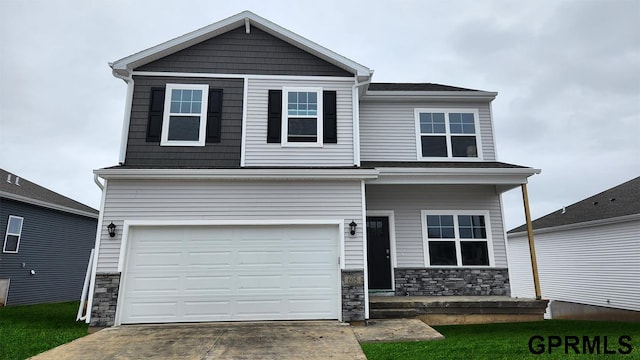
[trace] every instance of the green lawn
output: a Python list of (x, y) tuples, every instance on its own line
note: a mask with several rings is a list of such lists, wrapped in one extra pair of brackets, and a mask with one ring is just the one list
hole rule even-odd
[[(626, 323), (556, 320), (547, 320), (539, 322), (469, 325), (433, 326), (447, 339), (425, 342), (379, 343), (367, 343), (361, 345), (369, 360), (384, 359), (529, 359), (587, 359), (602, 357), (613, 359), (640, 359), (640, 323)], [(544, 337), (544, 341), (536, 339), (531, 343), (535, 352), (542, 350), (541, 346), (544, 344), (544, 354), (532, 354), (529, 349), (529, 339), (537, 335)], [(584, 335), (589, 337), (587, 348), (592, 345), (594, 355), (584, 354), (583, 341)], [(549, 347), (550, 335), (552, 343), (562, 342), (561, 346), (553, 347), (549, 355)], [(605, 354), (604, 339), (607, 335), (607, 350), (617, 352), (614, 354)], [(571, 346), (574, 341), (580, 341), (575, 347), (569, 346), (565, 355), (565, 344), (567, 340)], [(625, 345), (619, 345), (619, 338), (625, 335), (631, 337), (621, 339)], [(599, 346), (594, 344), (596, 335), (599, 337)], [(599, 357), (595, 352), (598, 346), (600, 350)], [(620, 355), (619, 350), (630, 353)], [(581, 353), (576, 355), (575, 350)]]
[(19, 306), (0, 307), (0, 360), (13, 360), (24, 359), (83, 336), (87, 335), (87, 324), (75, 321), (79, 303), (75, 302), (65, 303)]

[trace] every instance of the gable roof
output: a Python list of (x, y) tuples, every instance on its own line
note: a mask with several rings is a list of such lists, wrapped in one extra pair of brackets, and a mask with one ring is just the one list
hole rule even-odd
[(128, 76), (133, 69), (194, 45), (244, 25), (249, 26), (254, 26), (290, 44), (308, 52), (361, 78), (370, 78), (371, 72), (368, 68), (330, 50), (253, 13), (248, 10), (181, 36), (121, 59), (109, 64), (115, 74), (122, 76)]
[[(532, 223), (534, 230), (559, 226), (613, 218), (630, 215), (640, 214), (640, 176), (631, 180), (573, 204), (564, 208), (549, 214), (535, 220)], [(526, 231), (526, 224), (508, 231), (508, 234)]]
[(0, 198), (4, 198), (56, 210), (94, 218), (98, 218), (98, 211), (81, 203), (38, 185), (3, 169), (0, 169)]

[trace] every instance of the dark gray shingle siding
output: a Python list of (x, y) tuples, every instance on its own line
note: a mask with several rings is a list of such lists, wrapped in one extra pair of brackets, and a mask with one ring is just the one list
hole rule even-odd
[[(3, 243), (9, 215), (24, 217), (21, 239), (18, 253), (3, 253), (0, 247), (0, 278), (10, 278), (10, 285), (7, 305), (13, 305), (72, 301), (79, 301), (90, 254), (95, 242), (97, 219), (57, 211), (6, 199), (0, 199), (0, 231)], [(30, 269), (36, 270), (36, 275), (30, 275)]]
[(246, 34), (243, 26), (175, 53), (135, 69), (141, 71), (201, 72), (207, 73), (244, 74), (295, 75), (322, 76), (352, 76), (354, 75), (342, 69), (269, 34), (255, 27), (251, 28), (250, 34)]
[[(125, 164), (133, 166), (178, 167), (236, 167), (240, 165), (242, 116), (243, 79), (212, 79), (190, 78), (148, 77), (136, 76), (129, 131)], [(151, 87), (164, 87), (167, 83), (190, 84), (209, 84), (210, 89), (223, 89), (223, 106), (221, 136), (221, 143), (209, 143), (202, 147), (188, 147), (160, 146), (158, 142), (147, 142), (146, 137)]]
[[(631, 180), (573, 204), (566, 207), (564, 214), (561, 209), (537, 219), (532, 222), (533, 230), (585, 222), (618, 217), (636, 214), (640, 214), (640, 176)], [(526, 224), (510, 230), (508, 233), (513, 233), (526, 231)]]

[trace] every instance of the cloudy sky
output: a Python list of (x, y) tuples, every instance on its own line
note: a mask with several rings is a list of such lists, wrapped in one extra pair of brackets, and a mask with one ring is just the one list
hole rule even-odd
[[(439, 1), (425, 0), (367, 1), (324, 0), (320, 2), (266, 1), (172, 1), (0, 0), (0, 167), (98, 209), (101, 194), (93, 181), (92, 170), (117, 164), (126, 88), (124, 82), (112, 77), (108, 63), (248, 9), (307, 38), (375, 70), (374, 82), (432, 82), (500, 92), (492, 107), (500, 161), (542, 168), (542, 174), (530, 178), (529, 193), (533, 217), (538, 217), (640, 175), (640, 0), (615, 0)], [(515, 189), (504, 196), (507, 228), (512, 228), (524, 222), (521, 194)]]

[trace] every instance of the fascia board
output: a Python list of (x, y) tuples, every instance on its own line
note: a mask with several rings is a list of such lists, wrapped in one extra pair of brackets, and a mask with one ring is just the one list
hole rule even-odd
[[(637, 220), (640, 220), (640, 213), (634, 214), (610, 218), (605, 219), (601, 219), (584, 222), (575, 223), (562, 225), (551, 227), (536, 229), (533, 230), (534, 235), (549, 233), (560, 231), (578, 229), (613, 224)], [(526, 236), (528, 232), (524, 231), (512, 233), (507, 233), (507, 238), (512, 239), (518, 237)]]
[[(456, 168), (452, 169), (432, 168), (425, 169), (405, 168), (377, 168), (379, 175), (376, 179), (368, 180), (367, 183), (372, 184), (477, 184), (500, 185), (513, 185), (526, 184), (529, 176), (540, 173), (539, 169), (526, 168), (492, 169), (478, 169)], [(506, 190), (511, 187), (505, 187)]]
[(60, 211), (92, 218), (97, 219), (99, 214), (96, 214), (55, 204), (22, 196), (6, 192), (0, 191), (0, 198), (4, 198), (21, 202), (54, 210)]
[(378, 176), (378, 171), (374, 169), (307, 169), (303, 168), (297, 169), (250, 169), (245, 168), (241, 169), (104, 169), (94, 170), (94, 173), (105, 179), (185, 179), (216, 180), (354, 180), (373, 179)]
[(474, 91), (368, 91), (362, 98), (363, 101), (372, 101), (393, 100), (397, 101), (426, 100), (444, 100), (467, 101), (490, 101), (494, 100), (498, 93), (496, 92)]
[(243, 12), (181, 36), (126, 57), (109, 64), (114, 72), (127, 73), (137, 67), (153, 61), (229, 31), (244, 24), (245, 19), (249, 19), (253, 25), (291, 44), (309, 52), (341, 68), (354, 72), (359, 76), (369, 76), (371, 72), (368, 68), (311, 41), (249, 11)]

